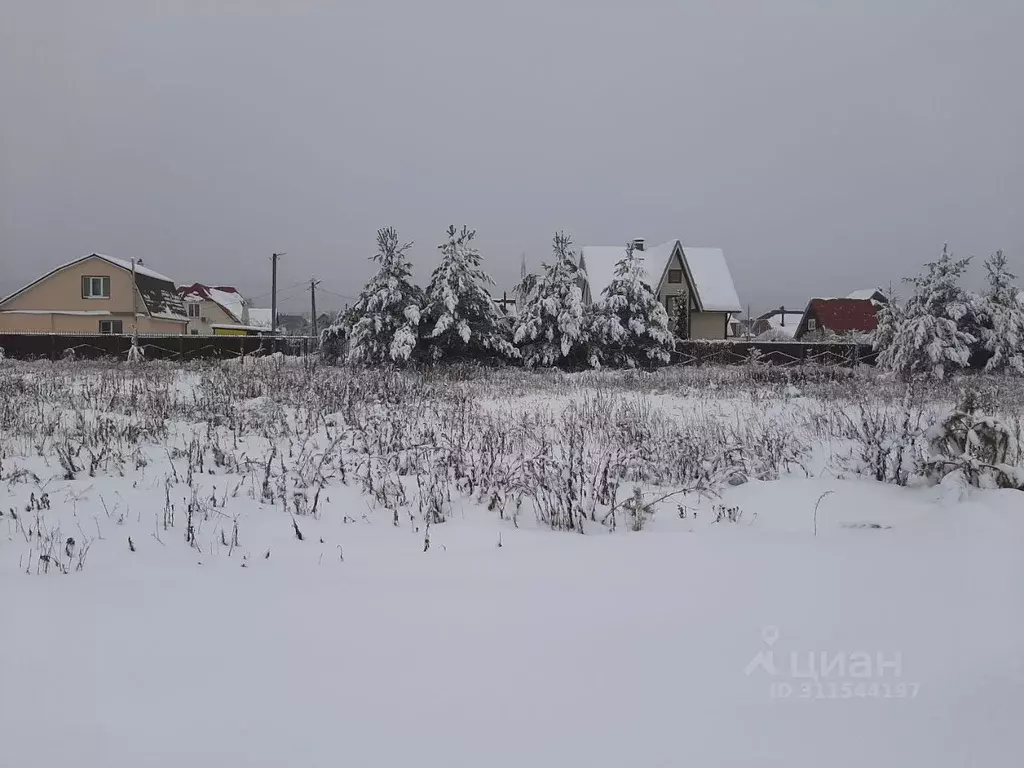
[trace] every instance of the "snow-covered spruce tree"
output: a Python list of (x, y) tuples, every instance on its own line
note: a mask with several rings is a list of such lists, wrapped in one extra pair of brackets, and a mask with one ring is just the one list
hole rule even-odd
[(585, 308), (583, 304), (581, 284), (585, 275), (571, 246), (571, 238), (563, 232), (557, 232), (553, 239), (553, 258), (551, 264), (543, 264), (543, 272), (538, 278), (516, 320), (514, 341), (521, 349), (526, 367), (548, 366), (580, 367), (587, 364), (589, 357), (587, 353), (588, 338)]
[(329, 326), (320, 331), (319, 342), (319, 350), (322, 360), (329, 364), (335, 364), (345, 355), (345, 332), (339, 317)]
[(973, 351), (983, 337), (984, 310), (979, 299), (962, 288), (959, 282), (971, 259), (954, 260), (945, 245), (940, 259), (925, 265), (924, 274), (906, 281), (913, 285), (913, 292), (895, 320), (889, 343), (885, 346), (876, 341), (879, 350), (878, 365), (908, 378), (917, 375), (925, 375), (941, 379), (948, 370), (966, 367)]
[(591, 364), (633, 368), (669, 362), (675, 339), (670, 329), (668, 313), (646, 281), (647, 277), (643, 267), (643, 260), (631, 243), (626, 246), (625, 257), (616, 264), (614, 279), (604, 290), (593, 308), (590, 327), (591, 345)]
[(983, 298), (988, 319), (988, 326), (983, 347), (991, 356), (984, 367), (987, 372), (1010, 372), (1024, 376), (1024, 307), (1017, 298), (1020, 292), (1012, 283), (1017, 277), (1008, 271), (1005, 257), (1000, 249), (984, 263), (987, 273), (988, 285)]
[(344, 318), (344, 329), (349, 342), (348, 358), (350, 362), (368, 364), (388, 362), (405, 362), (410, 359), (417, 345), (422, 301), (422, 290), (410, 281), (411, 265), (405, 254), (412, 244), (400, 244), (396, 229), (386, 228), (377, 232), (378, 252), (371, 258), (380, 265), (379, 271), (366, 285), (359, 298)]
[(485, 286), (493, 285), (493, 281), (481, 268), (481, 257), (473, 242), (476, 232), (465, 227), (458, 231), (451, 225), (447, 231), (448, 240), (438, 247), (441, 252), (441, 261), (432, 274), (430, 285), (426, 288), (423, 321), (425, 338), (431, 360), (460, 360), (498, 357), (508, 359), (519, 357), (519, 352), (504, 332), (498, 310)]
[(877, 324), (875, 330), (871, 332), (871, 340), (874, 350), (879, 351), (889, 348), (893, 342), (902, 317), (902, 308), (899, 303), (900, 297), (894, 294), (888, 297), (888, 301), (877, 306), (876, 312)]

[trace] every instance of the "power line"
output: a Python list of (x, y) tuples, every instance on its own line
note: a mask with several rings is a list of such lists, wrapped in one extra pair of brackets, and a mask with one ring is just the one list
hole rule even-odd
[[(291, 290), (297, 287), (306, 285), (306, 281), (301, 281), (285, 288), (279, 289), (279, 293)], [(263, 298), (269, 297), (272, 293), (268, 291), (267, 293), (247, 297), (250, 301)]]
[(293, 298), (298, 293), (303, 290), (308, 289), (308, 283), (300, 283), (288, 291), (279, 291), (278, 298), (279, 302), (284, 299)]
[(358, 296), (348, 295), (339, 293), (319, 286), (319, 290), (324, 293), (331, 295), (338, 298), (347, 299), (358, 299)]

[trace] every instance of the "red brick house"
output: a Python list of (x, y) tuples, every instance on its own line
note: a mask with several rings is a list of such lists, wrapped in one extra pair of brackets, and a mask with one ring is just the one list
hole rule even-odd
[(811, 340), (815, 336), (829, 336), (833, 334), (840, 336), (863, 336), (872, 332), (877, 326), (877, 313), (878, 303), (869, 299), (849, 298), (815, 298), (809, 302), (798, 325), (794, 336), (796, 340)]

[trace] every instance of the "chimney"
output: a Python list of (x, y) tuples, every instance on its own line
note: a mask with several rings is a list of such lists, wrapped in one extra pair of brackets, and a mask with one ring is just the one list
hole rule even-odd
[(635, 238), (633, 241), (633, 247), (635, 251), (640, 251), (640, 252), (644, 251), (644, 245), (645, 241), (644, 238)]
[(781, 305), (780, 309), (781, 319), (781, 327), (785, 327), (785, 307)]

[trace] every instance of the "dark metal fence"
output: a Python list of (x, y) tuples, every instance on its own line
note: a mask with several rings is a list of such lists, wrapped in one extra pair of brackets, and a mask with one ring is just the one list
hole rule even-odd
[[(179, 360), (228, 359), (245, 355), (282, 353), (286, 355), (305, 355), (317, 350), (317, 339), (310, 337), (140, 335), (137, 340), (147, 359)], [(0, 334), (0, 346), (7, 357), (15, 359), (46, 359), (55, 360), (72, 356), (78, 359), (95, 359), (107, 357), (126, 359), (132, 344), (132, 337), (127, 335), (31, 334)]]
[[(876, 354), (869, 345), (790, 342), (722, 341), (686, 341), (678, 343), (672, 362), (678, 365), (734, 365), (750, 363), (754, 358), (765, 364), (780, 366), (815, 364), (836, 366), (875, 365)], [(318, 351), (318, 339), (310, 337), (204, 336), (139, 335), (138, 339), (146, 358), (170, 360), (229, 359), (246, 355), (282, 353), (289, 356), (304, 356)], [(15, 359), (59, 359), (72, 355), (77, 359), (94, 359), (108, 357), (127, 359), (133, 337), (124, 335), (36, 334), (0, 334), (0, 345), (6, 356)]]

